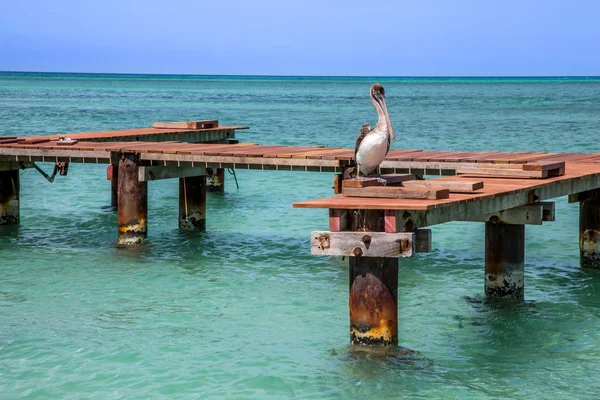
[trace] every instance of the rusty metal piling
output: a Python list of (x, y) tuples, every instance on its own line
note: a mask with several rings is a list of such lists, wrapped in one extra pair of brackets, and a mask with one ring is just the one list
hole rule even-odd
[(19, 224), (20, 214), (20, 203), (19, 199), (20, 193), (19, 170), (7, 170), (3, 171), (0, 171), (0, 225), (15, 225)]
[(580, 194), (580, 216), (579, 223), (580, 233), (579, 238), (580, 242), (580, 264), (582, 268), (600, 268), (600, 190), (597, 189)]
[[(356, 256), (349, 258), (349, 274), (350, 294), (349, 303), (351, 344), (356, 345), (397, 346), (398, 342), (397, 299), (398, 277), (398, 259), (386, 257), (368, 257)], [(349, 213), (351, 230), (362, 232), (385, 232), (384, 210), (353, 210)], [(365, 238), (370, 237), (366, 233)]]
[(206, 231), (206, 176), (189, 177), (179, 178), (179, 229), (187, 231)]
[(524, 285), (525, 225), (485, 222), (485, 294), (488, 299), (498, 298), (524, 300)]
[(119, 162), (118, 173), (118, 244), (123, 245), (132, 245), (140, 243), (147, 238), (147, 181), (139, 181), (138, 170), (140, 165), (139, 154), (131, 153), (123, 153)]

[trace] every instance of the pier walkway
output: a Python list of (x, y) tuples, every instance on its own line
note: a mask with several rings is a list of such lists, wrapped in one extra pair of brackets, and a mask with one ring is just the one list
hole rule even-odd
[[(397, 345), (397, 299), (398, 259), (431, 249), (431, 231), (425, 227), (453, 221), (469, 221), (485, 223), (485, 293), (488, 298), (524, 299), (524, 267), (525, 225), (554, 221), (554, 204), (547, 200), (568, 195), (569, 201), (580, 203), (579, 238), (582, 267), (600, 267), (600, 153), (589, 154), (526, 152), (461, 152), (406, 150), (391, 150), (381, 165), (386, 186), (380, 181), (351, 179), (354, 150), (316, 146), (288, 146), (239, 143), (234, 133), (245, 126), (218, 126), (217, 120), (157, 124), (151, 128), (45, 136), (0, 137), (0, 225), (19, 224), (19, 169), (38, 168), (35, 162), (54, 162), (56, 172), (66, 175), (69, 163), (109, 164), (106, 177), (112, 181), (112, 203), (118, 210), (118, 244), (125, 245), (140, 243), (147, 237), (147, 185), (150, 180), (179, 178), (179, 228), (185, 230), (206, 230), (207, 176), (222, 187), (224, 169), (280, 170), (334, 172), (334, 196), (294, 203), (295, 208), (325, 208), (329, 210), (329, 230), (311, 232), (311, 254), (349, 256), (351, 340), (353, 344)], [(440, 177), (423, 179), (432, 175)]]

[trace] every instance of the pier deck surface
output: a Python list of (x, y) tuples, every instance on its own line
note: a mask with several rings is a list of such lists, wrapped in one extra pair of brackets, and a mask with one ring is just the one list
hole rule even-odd
[[(267, 146), (250, 143), (227, 144), (185, 143), (176, 139), (182, 134), (235, 131), (246, 127), (223, 126), (209, 129), (160, 129), (148, 128), (116, 131), (16, 138), (0, 138), (0, 162), (12, 162), (27, 163), (39, 161), (60, 162), (111, 163), (111, 156), (124, 152), (140, 153), (140, 158), (149, 165), (240, 168), (273, 170), (340, 171), (352, 161), (354, 149), (328, 148), (317, 146)], [(448, 199), (432, 200), (392, 199), (337, 196), (321, 199), (294, 203), (294, 207), (303, 208), (377, 209), (437, 211), (429, 213), (433, 216), (431, 223), (438, 223), (466, 218), (467, 214), (479, 215), (530, 203), (533, 192), (538, 200), (542, 200), (600, 188), (600, 153), (591, 154), (524, 152), (463, 152), (404, 150), (391, 150), (380, 167), (389, 172), (411, 172), (418, 171), (422, 174), (441, 175), (453, 175), (455, 170), (464, 166), (494, 166), (555, 161), (566, 161), (566, 173), (562, 176), (543, 179), (524, 179), (475, 176), (484, 183), (484, 188), (469, 194), (452, 193)], [(61, 135), (79, 141), (73, 145), (66, 145), (58, 141)], [(435, 179), (474, 180), (470, 174)], [(159, 137), (162, 142), (152, 142)]]

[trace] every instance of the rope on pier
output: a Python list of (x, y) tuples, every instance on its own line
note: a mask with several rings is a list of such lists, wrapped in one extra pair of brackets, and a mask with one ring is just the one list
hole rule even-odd
[(227, 169), (229, 173), (229, 174), (233, 175), (236, 185), (237, 189), (239, 189), (239, 186), (235, 171), (234, 169), (229, 168)]

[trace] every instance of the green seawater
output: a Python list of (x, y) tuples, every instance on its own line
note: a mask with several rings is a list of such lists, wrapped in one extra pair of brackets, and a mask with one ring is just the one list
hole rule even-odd
[[(309, 231), (327, 228), (327, 210), (291, 209), (292, 202), (331, 195), (332, 174), (238, 170), (239, 191), (228, 174), (225, 194), (209, 194), (207, 233), (192, 235), (177, 232), (177, 181), (153, 181), (149, 186), (149, 242), (131, 249), (116, 248), (117, 216), (109, 209), (110, 191), (103, 165), (71, 164), (68, 177), (58, 177), (52, 185), (34, 170), (21, 171), (21, 226), (0, 228), (0, 399), (71, 399), (154, 398), (249, 399), (313, 398), (596, 399), (600, 394), (600, 271), (579, 270), (577, 205), (557, 198), (555, 222), (526, 227), (526, 302), (517, 305), (488, 303), (483, 300), (483, 224), (453, 223), (433, 227), (434, 252), (399, 261), (399, 344), (418, 353), (404, 358), (356, 352), (349, 348), (347, 260), (309, 256)], [(369, 99), (369, 85), (378, 81), (386, 87), (388, 109), (398, 137), (391, 148), (404, 149), (600, 152), (600, 78), (357, 78), (176, 76), (0, 73), (0, 136), (35, 135), (141, 127), (162, 120), (218, 119), (222, 125), (248, 125), (252, 129), (238, 132), (239, 139), (262, 144), (352, 146), (362, 124), (377, 122)], [(39, 164), (50, 171), (52, 164)]]

